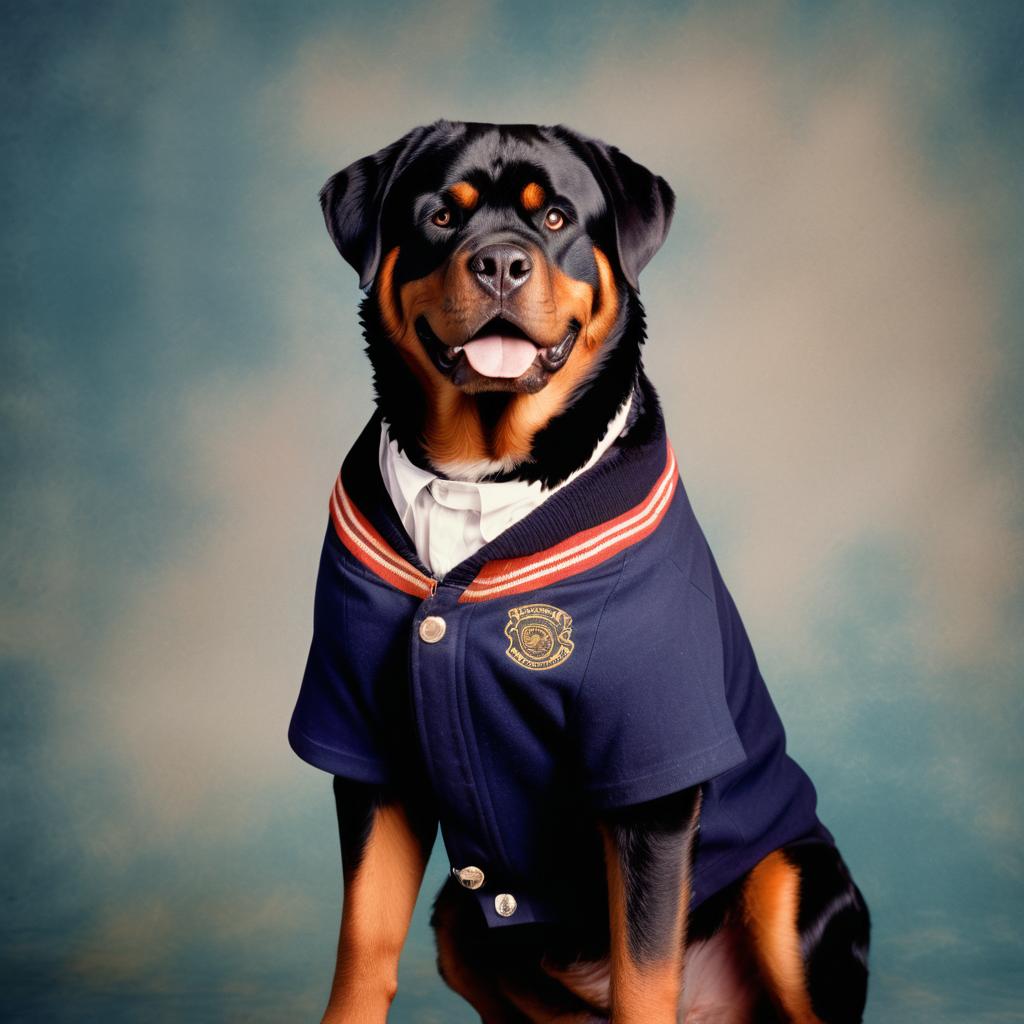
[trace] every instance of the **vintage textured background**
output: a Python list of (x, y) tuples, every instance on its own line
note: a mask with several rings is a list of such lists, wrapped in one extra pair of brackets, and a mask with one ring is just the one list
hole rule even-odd
[[(314, 195), (331, 172), (434, 117), (566, 123), (612, 141), (671, 180), (680, 200), (675, 229), (643, 280), (652, 329), (647, 364), (661, 391), (688, 487), (750, 630), (797, 755), (818, 782), (822, 809), (870, 901), (876, 924), (869, 1022), (1022, 1021), (1021, 570), (1022, 198), (1024, 25), (1019, 4), (931, 2), (644, 4), (291, 4), (239, 2), (3, 4), (3, 375), (4, 577), (2, 726), (3, 1019), (13, 1021), (316, 1021), (330, 977), (340, 894), (329, 780), (292, 757), (284, 735), (308, 643), (313, 582), (329, 492), (339, 461), (370, 410), (369, 379), (356, 328), (357, 282), (324, 233)], [(435, 976), (423, 898), (405, 958), (394, 1021), (470, 1021)]]

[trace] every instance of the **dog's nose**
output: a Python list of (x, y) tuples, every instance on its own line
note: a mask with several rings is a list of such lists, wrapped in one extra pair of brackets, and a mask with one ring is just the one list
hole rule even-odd
[(526, 251), (515, 245), (508, 243), (495, 243), (481, 248), (469, 259), (469, 268), (485, 290), (499, 298), (510, 293), (527, 281), (532, 271), (532, 263)]

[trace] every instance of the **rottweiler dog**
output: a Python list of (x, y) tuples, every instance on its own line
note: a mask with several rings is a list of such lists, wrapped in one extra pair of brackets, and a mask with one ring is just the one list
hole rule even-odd
[[(638, 275), (662, 244), (672, 219), (675, 196), (666, 182), (613, 147), (565, 127), (437, 121), (331, 176), (319, 196), (329, 234), (366, 292), (361, 314), (378, 410), (365, 443), (357, 441), (336, 488), (319, 587), (337, 592), (318, 600), (314, 647), (290, 737), (298, 753), (333, 774), (345, 891), (336, 973), (324, 1021), (383, 1022), (397, 989), (398, 962), (439, 821), (453, 869), (432, 907), (439, 972), (486, 1022), (860, 1022), (867, 990), (868, 910), (833, 841), (814, 814), (814, 788), (784, 750), (784, 737), (736, 614), (682, 493), (654, 389), (641, 367), (645, 330)], [(548, 497), (504, 535), (440, 579), (432, 575), (388, 503), (375, 456), (381, 423), (409, 461), (440, 479), (538, 485)], [(483, 772), (501, 841), (472, 834), (488, 809), (468, 775)], [(393, 726), (392, 771), (379, 770), (367, 734)], [(663, 737), (680, 748), (657, 771), (632, 772)], [(684, 748), (702, 715), (714, 722), (714, 741), (698, 752)], [(570, 764), (572, 750), (597, 780), (606, 761), (620, 774), (588, 788)], [(508, 648), (474, 663), (470, 646), (478, 633)], [(676, 615), (683, 639), (661, 642), (670, 625), (643, 633), (644, 623), (670, 623)], [(621, 431), (596, 463), (589, 462), (618, 414)], [(454, 717), (440, 716), (457, 674), (462, 681)], [(459, 730), (477, 729), (474, 755)]]

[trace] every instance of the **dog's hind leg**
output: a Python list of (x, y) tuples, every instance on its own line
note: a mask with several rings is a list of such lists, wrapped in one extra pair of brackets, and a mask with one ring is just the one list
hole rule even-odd
[(836, 849), (824, 844), (794, 844), (769, 854), (751, 870), (742, 890), (743, 913), (755, 957), (768, 991), (784, 1019), (799, 1024), (859, 1024), (866, 999), (869, 920), (866, 905)]

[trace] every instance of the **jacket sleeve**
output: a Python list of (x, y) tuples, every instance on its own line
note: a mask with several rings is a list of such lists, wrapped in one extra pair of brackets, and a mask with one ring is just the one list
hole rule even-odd
[(608, 809), (651, 800), (708, 780), (742, 763), (746, 756), (727, 704), (721, 635), (715, 602), (675, 562), (668, 558), (656, 565), (627, 565), (603, 610), (594, 647), (576, 700), (572, 733), (577, 765), (593, 808)]
[(287, 734), (291, 747), (303, 760), (327, 772), (365, 783), (385, 783), (390, 777), (388, 731), (394, 725), (394, 709), (390, 707), (387, 680), (395, 678), (379, 662), (381, 648), (372, 636), (360, 635), (360, 651), (353, 650), (349, 637), (357, 630), (365, 597), (358, 585), (360, 579), (343, 563), (346, 557), (329, 522), (320, 560), (314, 600), (313, 635), (299, 694)]

